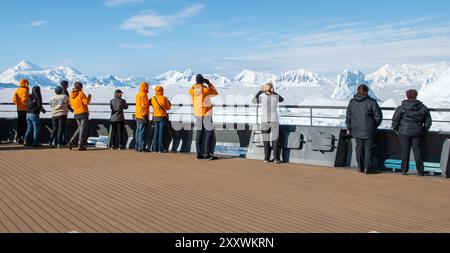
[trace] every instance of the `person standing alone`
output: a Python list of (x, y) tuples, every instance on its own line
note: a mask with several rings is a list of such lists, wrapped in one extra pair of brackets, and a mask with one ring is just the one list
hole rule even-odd
[(377, 101), (369, 96), (369, 87), (366, 85), (360, 85), (357, 90), (357, 93), (352, 100), (351, 100), (347, 109), (346, 121), (347, 129), (347, 134), (356, 139), (356, 156), (359, 172), (369, 174), (378, 174), (378, 167), (376, 155), (376, 133), (378, 128), (381, 124), (383, 119), (382, 111), (377, 102)]
[(432, 120), (430, 111), (421, 101), (417, 100), (418, 92), (415, 90), (409, 90), (406, 92), (407, 100), (403, 101), (402, 105), (398, 107), (393, 117), (393, 121), (392, 126), (394, 131), (398, 132), (401, 146), (402, 170), (403, 174), (407, 176), (409, 169), (411, 148), (413, 149), (414, 157), (415, 158), (417, 171), (419, 176), (424, 176), (424, 163), (422, 155), (422, 142), (424, 135), (428, 132), (432, 125)]
[(124, 110), (128, 110), (128, 105), (126, 101), (122, 98), (123, 92), (120, 90), (116, 90), (114, 97), (110, 102), (111, 112), (111, 119), (110, 117), (111, 125), (111, 130), (109, 143), (109, 147), (113, 150), (117, 148), (121, 150), (125, 149), (124, 138), (123, 134), (125, 131), (125, 119)]
[(16, 104), (18, 117), (17, 122), (17, 131), (15, 139), (16, 144), (20, 144), (20, 145), (24, 144), (24, 140), (27, 129), (27, 106), (29, 99), (29, 83), (27, 79), (21, 79), (19, 83), (19, 87), (16, 91), (13, 97), (13, 103)]
[[(259, 91), (253, 100), (253, 103), (260, 104), (262, 108), (261, 125), (261, 129), (263, 137), (264, 149), (265, 157), (263, 162), (269, 163), (274, 162), (278, 164), (282, 163), (281, 159), (280, 148), (280, 129), (278, 109), (279, 109), (279, 103), (284, 102), (284, 98), (277, 94), (272, 83), (268, 83)], [(271, 161), (271, 150), (273, 150), (273, 155), (274, 159)]]
[(196, 143), (197, 159), (204, 159), (209, 161), (217, 159), (211, 155), (211, 145), (212, 137), (214, 129), (213, 124), (213, 108), (211, 98), (217, 96), (218, 92), (215, 86), (208, 80), (200, 74), (196, 76), (196, 84), (191, 88), (189, 92), (192, 98), (193, 104), (194, 115), (196, 120)]

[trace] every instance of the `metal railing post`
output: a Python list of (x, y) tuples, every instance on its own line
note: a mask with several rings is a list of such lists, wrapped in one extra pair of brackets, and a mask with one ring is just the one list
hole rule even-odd
[(313, 126), (313, 108), (312, 107), (308, 108), (310, 109), (310, 126)]

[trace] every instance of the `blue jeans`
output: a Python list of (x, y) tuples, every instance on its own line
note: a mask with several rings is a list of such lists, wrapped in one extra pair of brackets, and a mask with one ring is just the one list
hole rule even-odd
[(27, 130), (25, 136), (25, 140), (27, 145), (30, 146), (35, 146), (39, 145), (39, 141), (40, 123), (40, 119), (39, 115), (31, 114), (28, 113), (26, 118), (27, 122)]
[(137, 124), (136, 135), (135, 140), (136, 138), (136, 149), (139, 150), (144, 150), (146, 146), (147, 135), (148, 129), (148, 124), (142, 120), (140, 120), (136, 121)]
[(154, 122), (153, 137), (152, 147), (155, 152), (161, 152), (165, 151), (164, 142), (164, 132), (166, 124), (166, 121), (164, 120), (160, 120), (162, 121), (158, 121)]

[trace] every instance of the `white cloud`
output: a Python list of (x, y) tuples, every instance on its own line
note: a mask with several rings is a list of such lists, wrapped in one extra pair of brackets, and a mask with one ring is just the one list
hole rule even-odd
[(180, 12), (172, 15), (159, 15), (153, 11), (148, 11), (131, 17), (120, 25), (119, 28), (125, 30), (132, 30), (142, 35), (148, 36), (152, 36), (156, 35), (158, 31), (162, 29), (166, 29), (172, 27), (181, 22), (195, 15), (206, 7), (202, 4), (193, 4), (188, 7)]
[(156, 46), (152, 44), (137, 44), (125, 43), (121, 43), (123, 44), (119, 44), (119, 47), (127, 49), (135, 49), (152, 48)]
[(105, 0), (104, 2), (105, 6), (110, 7), (119, 7), (128, 4), (144, 3), (146, 1), (144, 0)]
[(423, 63), (450, 59), (450, 25), (446, 23), (435, 23), (429, 18), (420, 18), (391, 24), (375, 25), (357, 22), (353, 23), (330, 25), (309, 33), (290, 33), (274, 36), (267, 40), (261, 40), (260, 48), (249, 53), (226, 57), (223, 63), (232, 66), (244, 66), (259, 69), (265, 69), (271, 66), (277, 70), (284, 70), (299, 67), (308, 68), (318, 72), (335, 73), (347, 68), (369, 71), (387, 63)]
[(34, 27), (35, 27), (43, 26), (49, 23), (48, 22), (47, 20), (35, 20), (36, 21), (32, 21), (30, 24), (29, 22), (29, 26)]

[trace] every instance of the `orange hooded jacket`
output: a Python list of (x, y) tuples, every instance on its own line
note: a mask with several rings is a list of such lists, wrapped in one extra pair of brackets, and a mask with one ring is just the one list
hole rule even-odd
[(171, 104), (169, 100), (164, 96), (164, 88), (158, 85), (155, 89), (155, 96), (151, 98), (150, 103), (151, 101), (151, 105), (153, 108), (153, 116), (156, 117), (168, 117), (168, 113), (167, 113), (171, 108)]
[(70, 104), (72, 108), (74, 111), (74, 115), (87, 114), (89, 114), (89, 111), (88, 106), (91, 102), (91, 97), (87, 97), (82, 91), (73, 90), (70, 95)]
[(136, 99), (136, 109), (135, 118), (137, 119), (144, 120), (144, 119), (148, 120), (149, 118), (150, 113), (149, 108), (149, 100), (148, 96), (149, 88), (149, 84), (145, 82), (142, 82), (140, 86), (140, 92), (137, 94)]
[(213, 112), (213, 108), (211, 100), (211, 98), (217, 96), (218, 92), (214, 85), (211, 84), (208, 88), (202, 84), (195, 84), (190, 90), (189, 92), (192, 97), (193, 103), (194, 112), (194, 116), (197, 117), (212, 116)]
[(17, 106), (17, 110), (20, 111), (27, 111), (27, 106), (29, 99), (29, 84), (28, 80), (24, 79), (21, 79), (19, 83), (20, 86), (16, 91), (13, 98), (13, 103)]

